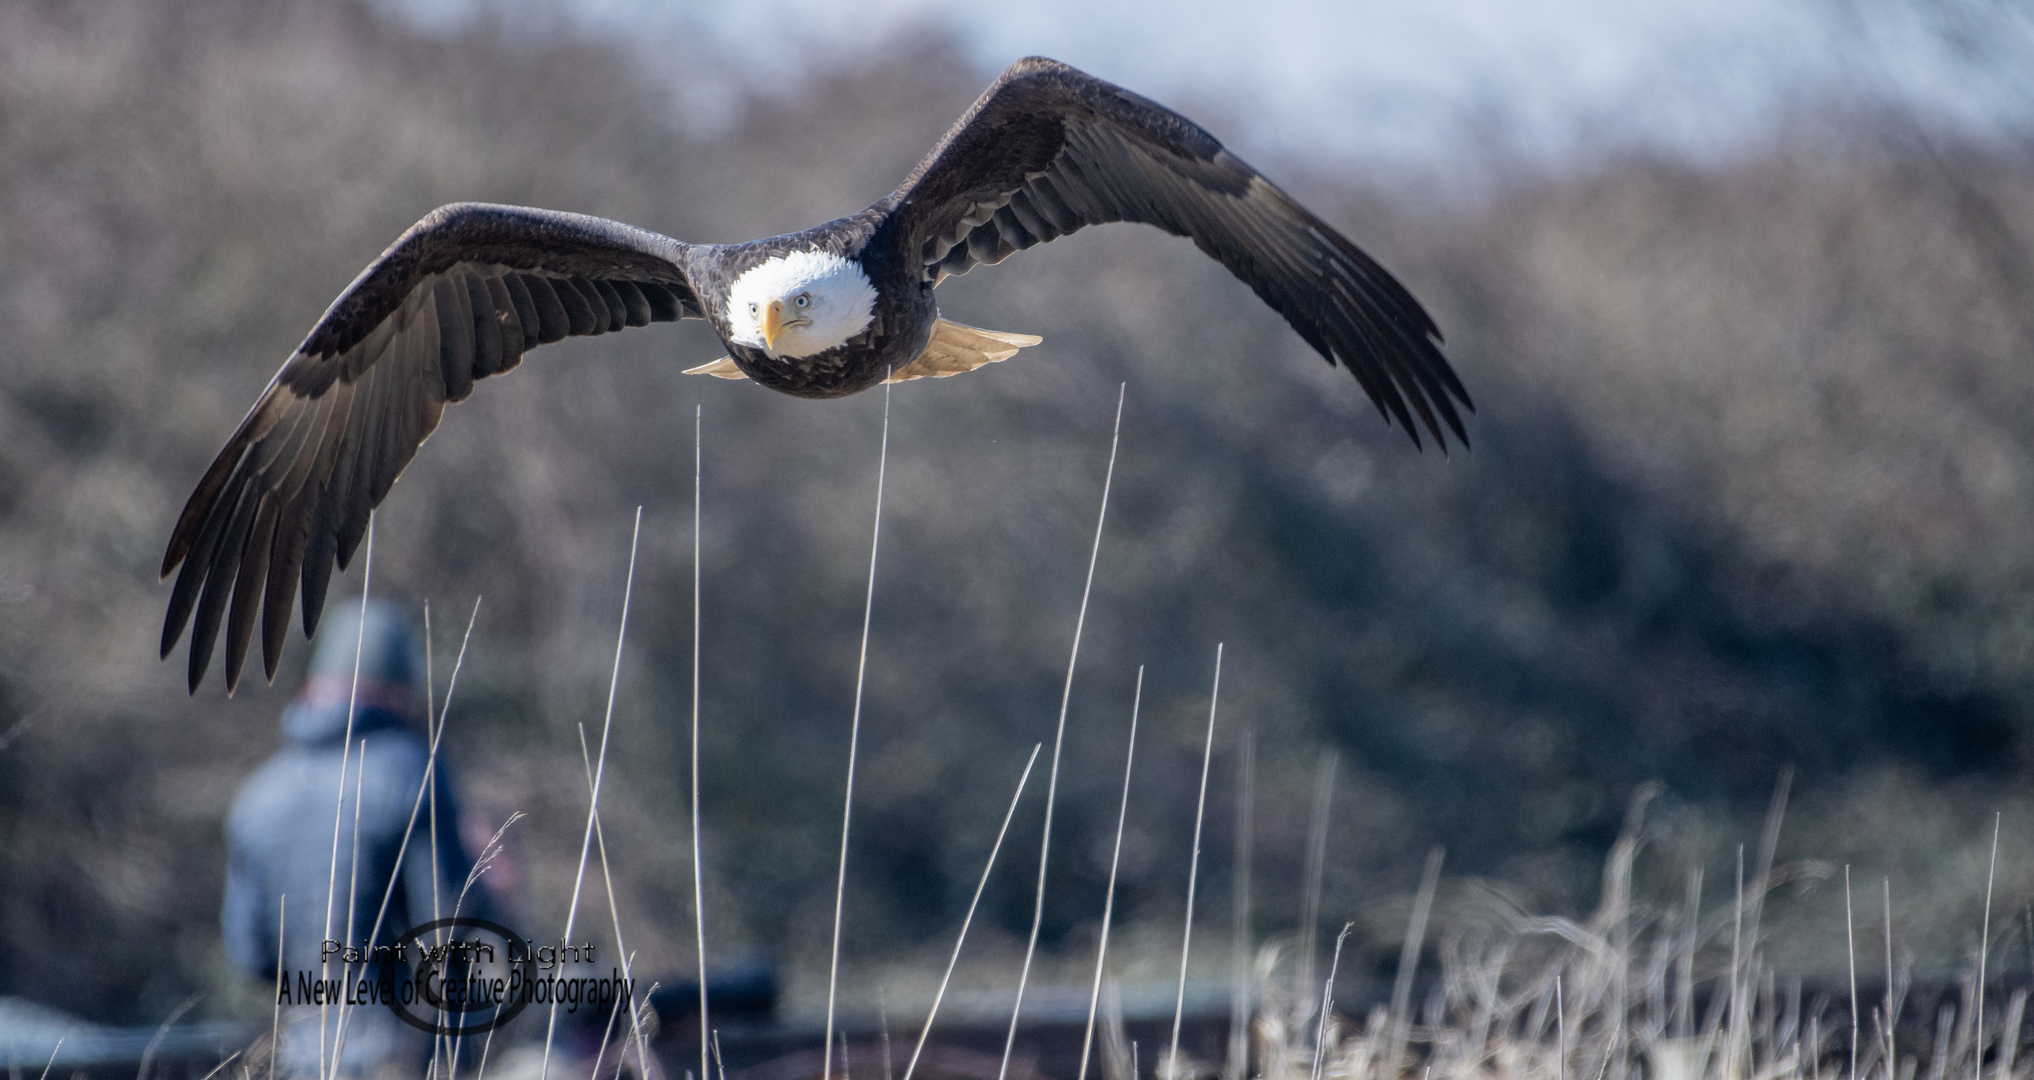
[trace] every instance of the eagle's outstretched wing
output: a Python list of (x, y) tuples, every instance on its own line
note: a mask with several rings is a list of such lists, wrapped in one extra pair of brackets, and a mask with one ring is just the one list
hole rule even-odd
[(475, 380), (512, 369), (531, 347), (573, 337), (701, 315), (697, 294), (683, 269), (685, 245), (658, 234), (589, 216), (515, 207), (457, 203), (435, 211), (413, 226), (349, 286), (285, 363), (199, 482), (175, 526), (161, 567), (164, 578), (182, 565), (168, 608), (161, 647), (166, 658), (195, 612), (188, 681), (195, 692), (223, 621), (226, 628), (225, 674), (229, 691), (237, 684), (260, 608), (264, 670), (272, 680), (300, 581), (307, 635), (316, 628), (332, 568), (347, 566), (371, 514), (439, 421), (445, 405), (470, 395)]
[(1032, 57), (1011, 66), (977, 101), (888, 200), (888, 229), (900, 255), (919, 259), (933, 281), (1092, 225), (1120, 221), (1145, 223), (1188, 238), (1247, 284), (1325, 358), (1346, 365), (1387, 419), (1395, 417), (1419, 444), (1410, 408), (1445, 450), (1442, 423), (1467, 445), (1455, 402), (1473, 410), (1469, 397), (1437, 346), (1440, 332), (1414, 297), (1363, 251), (1230, 153), (1199, 126), (1147, 99), (1050, 59)]

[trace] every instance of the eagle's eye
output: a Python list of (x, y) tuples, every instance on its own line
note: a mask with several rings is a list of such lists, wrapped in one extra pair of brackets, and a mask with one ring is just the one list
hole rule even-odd
[(795, 297), (794, 302), (795, 306), (800, 309), (804, 309), (809, 308), (811, 301), (811, 295), (808, 293), (800, 293)]
[(750, 302), (748, 305), (749, 314), (753, 317), (759, 315), (759, 304), (756, 302)]

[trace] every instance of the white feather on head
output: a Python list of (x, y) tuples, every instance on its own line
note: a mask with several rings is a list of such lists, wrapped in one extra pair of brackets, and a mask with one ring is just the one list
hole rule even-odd
[[(726, 312), (732, 341), (784, 356), (806, 357), (834, 348), (863, 331), (870, 323), (877, 292), (860, 265), (834, 253), (809, 250), (774, 257), (744, 272), (729, 289)], [(781, 303), (785, 325), (771, 348), (765, 341), (762, 326), (764, 312), (773, 301)]]

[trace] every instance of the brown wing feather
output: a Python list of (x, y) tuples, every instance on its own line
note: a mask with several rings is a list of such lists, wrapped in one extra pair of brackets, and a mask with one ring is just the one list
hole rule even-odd
[(901, 256), (917, 259), (934, 282), (1096, 223), (1143, 222), (1187, 238), (1245, 282), (1329, 362), (1346, 365), (1383, 415), (1399, 422), (1418, 445), (1420, 421), (1445, 451), (1443, 427), (1468, 444), (1456, 404), (1474, 411), (1469, 396), (1439, 350), (1440, 332), (1415, 297), (1367, 254), (1229, 152), (1207, 132), (1165, 107), (1055, 61), (1034, 57), (1015, 63), (983, 94), (888, 201), (890, 239)]
[(161, 645), (165, 657), (191, 625), (189, 684), (195, 692), (223, 625), (228, 691), (236, 684), (259, 621), (264, 672), (273, 679), (298, 588), (304, 600), (304, 633), (316, 630), (331, 572), (348, 564), (375, 508), (440, 421), (445, 405), (468, 397), (476, 380), (516, 367), (525, 351), (542, 343), (701, 314), (699, 300), (684, 270), (685, 246), (662, 236), (603, 219), (514, 207), (462, 204), (436, 210), (407, 232), (342, 294), (272, 381), (196, 486), (172, 533), (161, 569), (164, 577), (181, 569), (171, 595)]

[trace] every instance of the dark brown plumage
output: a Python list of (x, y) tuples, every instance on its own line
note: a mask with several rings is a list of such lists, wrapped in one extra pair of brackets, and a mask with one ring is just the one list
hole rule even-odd
[[(465, 399), (476, 380), (511, 369), (537, 344), (682, 318), (709, 319), (741, 375), (803, 397), (843, 397), (910, 370), (936, 331), (935, 286), (944, 278), (1097, 223), (1139, 221), (1188, 238), (1247, 284), (1329, 362), (1346, 365), (1384, 416), (1401, 424), (1417, 445), (1421, 425), (1445, 448), (1444, 430), (1467, 442), (1457, 405), (1474, 407), (1438, 348), (1439, 330), (1408, 291), (1352, 243), (1240, 161), (1197, 125), (1147, 99), (1048, 59), (1029, 58), (1005, 71), (893, 194), (863, 212), (796, 233), (737, 245), (693, 245), (605, 219), (526, 208), (457, 203), (430, 213), (354, 280), (283, 366), (197, 485), (172, 533), (161, 572), (178, 572), (161, 638), (164, 657), (192, 625), (188, 681), (195, 692), (223, 624), (228, 690), (236, 685), (259, 617), (264, 673), (273, 678), (297, 590), (303, 594), (305, 634), (316, 628), (332, 568), (347, 566), (375, 508), (440, 419), (445, 404)], [(865, 326), (801, 356), (755, 344), (729, 294), (745, 273), (796, 252), (841, 256), (875, 288)]]

